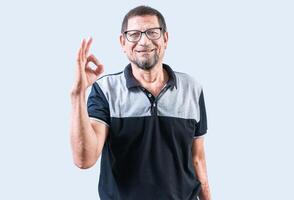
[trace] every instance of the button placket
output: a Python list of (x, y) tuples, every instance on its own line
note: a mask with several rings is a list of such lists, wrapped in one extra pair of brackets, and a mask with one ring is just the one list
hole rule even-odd
[(160, 92), (158, 96), (156, 97), (153, 96), (148, 90), (143, 87), (141, 87), (141, 89), (145, 94), (149, 100), (151, 105), (150, 108), (151, 115), (157, 115), (157, 102), (159, 99), (164, 93), (168, 88), (169, 86), (166, 85)]

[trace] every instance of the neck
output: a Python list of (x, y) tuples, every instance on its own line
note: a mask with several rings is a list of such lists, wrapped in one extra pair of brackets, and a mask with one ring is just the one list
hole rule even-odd
[(133, 64), (132, 65), (132, 71), (133, 75), (140, 84), (144, 87), (159, 87), (165, 84), (166, 83), (168, 79), (168, 75), (166, 71), (163, 67), (162, 63), (159, 63), (151, 69), (149, 70), (145, 70), (141, 69)]

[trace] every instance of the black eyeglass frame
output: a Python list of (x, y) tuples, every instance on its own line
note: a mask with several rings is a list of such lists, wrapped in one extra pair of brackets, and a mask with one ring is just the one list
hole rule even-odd
[[(154, 27), (156, 28), (151, 28), (144, 31), (136, 30), (129, 30), (124, 32), (124, 35), (126, 39), (130, 42), (136, 43), (136, 42), (140, 41), (141, 38), (143, 33), (144, 33), (146, 37), (150, 40), (157, 40), (161, 37), (163, 29), (162, 27)], [(135, 31), (140, 32), (140, 37), (135, 41), (130, 41), (127, 36), (127, 33), (132, 31)], [(152, 30), (154, 29), (159, 29), (160, 31), (159, 37), (155, 39), (151, 39), (149, 38), (148, 34), (145, 33), (151, 30)]]

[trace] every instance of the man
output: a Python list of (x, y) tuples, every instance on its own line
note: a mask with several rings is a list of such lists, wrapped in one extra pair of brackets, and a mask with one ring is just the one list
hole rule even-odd
[[(76, 78), (71, 93), (72, 107), (71, 140), (74, 162), (79, 168), (85, 169), (94, 165), (101, 154), (101, 169), (99, 185), (99, 195), (102, 200), (195, 200), (198, 195), (201, 200), (211, 200), (206, 170), (203, 135), (207, 132), (206, 116), (203, 92), (201, 85), (187, 74), (175, 72), (167, 65), (163, 63), (164, 54), (168, 41), (168, 34), (164, 18), (161, 13), (154, 9), (146, 6), (139, 6), (129, 11), (123, 20), (120, 38), (121, 45), (130, 62), (123, 71), (116, 74), (101, 76), (104, 66), (92, 55), (88, 55), (92, 39), (82, 41), (77, 58)], [(93, 86), (86, 106), (85, 95), (86, 91), (89, 86)], [(90, 61), (96, 65), (96, 70), (89, 67)]]

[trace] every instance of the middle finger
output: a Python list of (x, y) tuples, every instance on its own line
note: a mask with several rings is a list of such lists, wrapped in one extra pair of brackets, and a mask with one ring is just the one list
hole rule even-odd
[(87, 41), (89, 42), (86, 42), (85, 53), (86, 58), (87, 56), (92, 42), (92, 37), (89, 37), (91, 38)]

